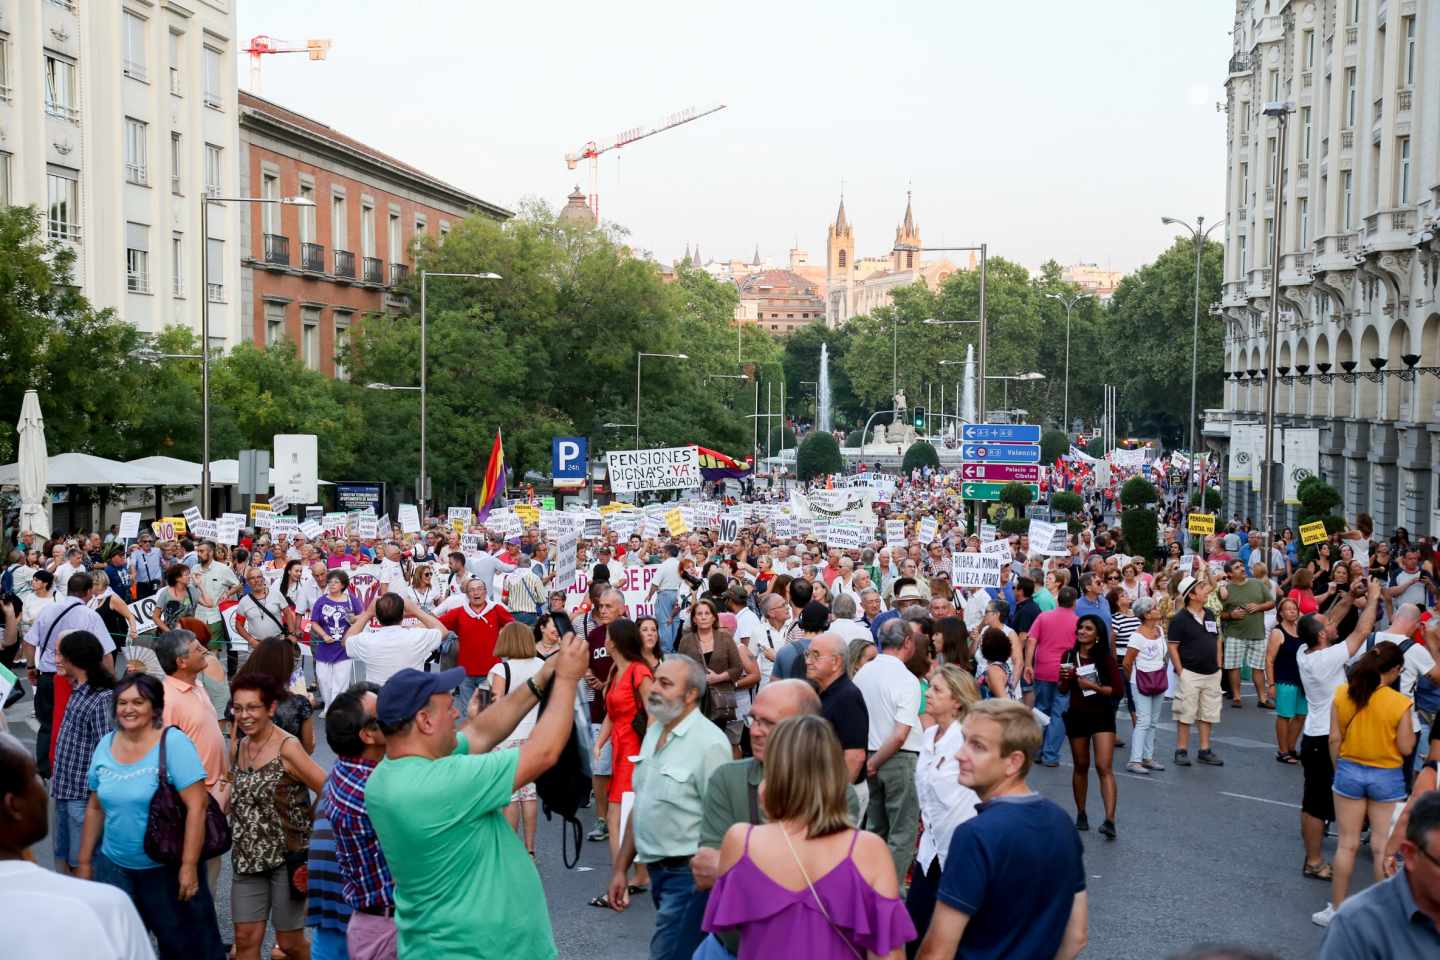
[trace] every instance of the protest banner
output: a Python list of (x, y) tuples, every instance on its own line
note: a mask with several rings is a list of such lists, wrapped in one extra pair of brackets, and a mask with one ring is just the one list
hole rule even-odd
[(1068, 528), (1063, 524), (1058, 525), (1037, 519), (1032, 519), (1028, 531), (1030, 551), (1049, 556), (1061, 556), (1068, 555)]
[(885, 541), (892, 549), (906, 546), (905, 521), (886, 519), (885, 524)]
[(243, 526), (243, 518), (233, 514), (223, 514), (217, 522), (218, 532), (215, 540), (221, 544), (228, 546), (238, 545), (240, 532)]
[(857, 549), (869, 542), (872, 526), (847, 519), (830, 521), (823, 539), (828, 547), (844, 549)]
[(954, 553), (952, 557), (952, 585), (959, 586), (989, 588), (1001, 588), (1000, 568), (1003, 557), (997, 554), (982, 553), (978, 554), (966, 553)]
[(485, 520), (485, 528), (505, 540), (517, 539), (523, 534), (524, 524), (518, 514), (518, 508), (512, 509), (503, 509), (492, 510)]
[(137, 634), (155, 630), (156, 626), (153, 620), (153, 612), (160, 600), (160, 594), (155, 594), (127, 604), (135, 620)]
[(1311, 545), (1327, 539), (1328, 535), (1323, 521), (1315, 521), (1300, 526), (1300, 532), (1302, 545)]
[(324, 528), (321, 523), (314, 520), (307, 520), (301, 523), (300, 528), (305, 537), (311, 540), (315, 540), (320, 538), (324, 532)]
[(265, 529), (271, 530), (273, 522), (273, 515), (267, 508), (255, 509), (252, 508), (252, 516), (254, 525), (257, 530)]
[(198, 540), (215, 540), (218, 535), (218, 526), (216, 521), (205, 520), (201, 519), (193, 522), (190, 526), (190, 532), (193, 537)]
[(934, 541), (938, 532), (938, 523), (935, 518), (927, 516), (921, 520), (918, 530), (918, 537), (921, 544), (928, 545)]
[(413, 533), (417, 534), (422, 531), (417, 504), (400, 504), (398, 515), (403, 533), (409, 534)]
[(1214, 514), (1192, 513), (1187, 515), (1186, 528), (1189, 534), (1199, 536), (1210, 535), (1214, 534), (1216, 518)]
[(727, 514), (719, 517), (719, 543), (737, 543), (740, 524), (740, 517), (732, 514)]
[[(624, 568), (618, 582), (612, 582), (611, 586), (620, 591), (624, 599), (627, 610), (625, 616), (631, 619), (654, 615), (654, 600), (647, 601), (646, 596), (651, 582), (660, 568), (659, 564)], [(566, 610), (574, 610), (588, 604), (588, 591), (590, 584), (589, 571), (579, 568), (566, 592)], [(560, 590), (559, 569), (559, 560), (557, 556), (557, 577), (555, 589)]]
[(138, 538), (139, 526), (142, 515), (138, 512), (123, 512), (120, 516), (120, 521), (117, 536), (124, 541)]
[(687, 534), (690, 530), (685, 520), (683, 511), (677, 507), (669, 510), (665, 513), (664, 522), (672, 537)]
[(815, 517), (837, 518), (848, 515), (851, 519), (874, 524), (873, 510), (874, 488), (866, 486), (813, 491), (808, 497), (806, 514)]
[(192, 526), (197, 522), (203, 519), (203, 515), (200, 509), (192, 506), (183, 511), (183, 517), (185, 522), (188, 526)]
[(526, 525), (533, 525), (538, 524), (540, 515), (540, 508), (533, 504), (526, 503), (522, 504), (516, 504), (513, 508), (515, 515)]
[(177, 539), (177, 534), (173, 522), (169, 520), (159, 520), (151, 523), (151, 527), (157, 541), (172, 541)]
[(572, 531), (561, 535), (555, 542), (554, 577), (551, 585), (552, 589), (569, 591), (576, 577), (577, 567), (578, 536)]
[(664, 527), (663, 522), (657, 517), (646, 515), (643, 520), (641, 528), (641, 534), (644, 539), (656, 538)]
[(485, 539), (482, 535), (465, 533), (460, 536), (462, 553), (471, 554), (477, 554), (485, 551)]
[(299, 522), (292, 518), (286, 517), (273, 517), (272, 522), (272, 535), (277, 538), (282, 536), (292, 538), (300, 534)]
[(393, 534), (393, 524), (388, 513), (380, 516), (377, 521), (377, 535), (381, 538), (390, 538)]
[(447, 509), (447, 522), (452, 526), (457, 522), (461, 523), (462, 528), (468, 528), (472, 520), (473, 514), (469, 507), (451, 507)]
[(679, 489), (698, 489), (702, 484), (698, 448), (693, 446), (607, 452), (607, 466), (611, 490), (621, 493)]
[(1001, 557), (1003, 559), (1010, 559), (1012, 556), (1012, 550), (1007, 538), (997, 540), (989, 541), (981, 543), (980, 553), (983, 555), (992, 555)]
[(168, 516), (159, 518), (160, 521), (168, 522), (172, 525), (177, 536), (186, 534), (188, 531), (188, 525), (185, 519), (181, 516)]
[(601, 518), (597, 517), (584, 517), (582, 532), (585, 539), (595, 539), (601, 536), (604, 523)]

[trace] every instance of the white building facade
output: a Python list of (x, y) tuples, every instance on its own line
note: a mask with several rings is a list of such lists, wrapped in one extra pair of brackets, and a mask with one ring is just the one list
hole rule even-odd
[[(234, 195), (238, 179), (238, 123), (234, 0), (0, 0), (0, 202), (39, 207), (47, 236), (74, 248), (76, 281), (96, 308), (113, 307), (119, 316), (147, 333), (178, 324), (199, 331), (202, 295), (210, 298), (212, 346), (236, 344), (240, 327), (240, 206), (211, 206), (208, 239), (200, 238), (203, 195)], [(201, 257), (209, 257), (209, 290), (201, 290)]]
[[(1219, 312), (1225, 324), (1225, 408), (1206, 412), (1205, 435), (1222, 450), (1235, 422), (1263, 422), (1269, 379), (1274, 378), (1276, 427), (1319, 427), (1321, 476), (1342, 494), (1345, 514), (1370, 513), (1380, 535), (1402, 525), (1414, 536), (1440, 534), (1440, 421), (1440, 307), (1436, 303), (1440, 245), (1440, 0), (1238, 0), (1227, 84), (1228, 154), (1225, 280)], [(1228, 483), (1226, 512), (1262, 519), (1253, 483)], [(1278, 268), (1279, 305), (1274, 370), (1267, 376), (1271, 279)], [(1266, 102), (1289, 101), (1282, 157), (1278, 120), (1263, 113)], [(1279, 263), (1272, 262), (1278, 184), (1281, 190)], [(1294, 524), (1294, 508), (1276, 507), (1280, 522)]]

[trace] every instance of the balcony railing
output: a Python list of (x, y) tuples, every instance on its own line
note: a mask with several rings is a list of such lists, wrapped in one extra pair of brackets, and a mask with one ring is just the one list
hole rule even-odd
[(1397, 112), (1403, 113), (1411, 110), (1413, 94), (1412, 90), (1401, 90), (1397, 92), (1397, 102), (1396, 106)]
[(1364, 217), (1364, 231), (1366, 235), (1373, 235), (1378, 230), (1379, 214), (1371, 214)]
[(127, 290), (132, 293), (145, 294), (151, 293), (150, 281), (148, 273), (133, 273), (127, 273)]
[(356, 275), (355, 269), (355, 257), (353, 252), (341, 250), (335, 250), (334, 255), (334, 276), (354, 279)]
[(1313, 72), (1308, 70), (1302, 71), (1301, 78), (1301, 83), (1302, 89), (1311, 89), (1313, 84)]
[(125, 178), (128, 183), (143, 186), (148, 186), (148, 170), (144, 164), (140, 164), (127, 162), (125, 165)]
[(206, 91), (203, 96), (203, 102), (206, 107), (218, 110), (222, 108), (223, 102), (220, 94), (212, 91)]
[(144, 82), (148, 77), (147, 70), (144, 64), (139, 63), (128, 60), (125, 60), (122, 67), (124, 76)]
[(1390, 216), (1392, 230), (1409, 232), (1414, 230), (1414, 210), (1398, 210), (1392, 212)]
[(290, 266), (290, 250), (288, 237), (282, 235), (264, 234), (264, 257), (266, 263)]
[(365, 256), (362, 260), (363, 281), (367, 283), (382, 284), (384, 280), (383, 262), (379, 259)]
[(223, 283), (213, 283), (207, 283), (207, 297), (210, 302), (215, 303), (224, 303), (224, 287)]
[(324, 273), (325, 267), (324, 246), (313, 243), (301, 242), (301, 268), (307, 272)]
[(1345, 130), (1341, 132), (1341, 146), (1342, 150), (1352, 150), (1354, 141), (1354, 134), (1353, 130)]
[(1358, 44), (1358, 27), (1353, 25), (1346, 27), (1345, 33), (1345, 43), (1347, 47), (1354, 46)]
[(392, 286), (398, 285), (406, 281), (408, 277), (410, 269), (407, 264), (399, 263), (392, 263), (390, 266), (390, 281)]
[(1228, 72), (1233, 75), (1248, 73), (1251, 69), (1251, 60), (1249, 54), (1245, 53), (1240, 53), (1233, 56), (1229, 62)]
[(1377, 122), (1383, 117), (1383, 96), (1382, 98), (1378, 98), (1373, 102), (1374, 110), (1373, 119)]
[(58, 119), (67, 120), (73, 122), (78, 122), (80, 114), (78, 107), (47, 100), (45, 106), (47, 116)]

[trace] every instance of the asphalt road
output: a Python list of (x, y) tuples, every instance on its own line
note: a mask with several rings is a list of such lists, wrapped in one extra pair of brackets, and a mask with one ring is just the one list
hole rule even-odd
[[(1089, 879), (1091, 917), (1088, 956), (1108, 960), (1154, 960), (1204, 941), (1219, 941), (1263, 947), (1288, 960), (1314, 956), (1323, 933), (1308, 917), (1327, 902), (1328, 884), (1302, 878), (1298, 823), (1301, 776), (1299, 768), (1274, 762), (1273, 712), (1257, 710), (1251, 693), (1243, 710), (1226, 709), (1214, 743), (1226, 766), (1179, 768), (1169, 765), (1174, 746), (1173, 724), (1166, 720), (1157, 738), (1157, 755), (1170, 769), (1147, 777), (1119, 772), (1118, 840), (1108, 843), (1093, 832), (1085, 835), (1085, 864)], [(561, 957), (592, 960), (628, 960), (644, 956), (655, 913), (647, 895), (636, 896), (625, 914), (589, 907), (587, 901), (602, 890), (609, 876), (607, 844), (586, 842), (576, 870), (563, 868), (559, 824), (542, 820), (537, 838), (538, 864)], [(1068, 761), (1056, 769), (1036, 768), (1031, 785), (1073, 812)], [(30, 744), (33, 736), (28, 698), (6, 714), (12, 732)], [(228, 864), (216, 899), (224, 938), (230, 940)], [(1102, 818), (1098, 788), (1092, 776), (1088, 816), (1096, 828)], [(1370, 860), (1363, 849), (1357, 863), (1355, 892), (1370, 881)], [(317, 730), (317, 761), (327, 766), (333, 759)], [(42, 844), (36, 855), (49, 864), (49, 845)], [(1121, 719), (1121, 737), (1128, 736), (1128, 719)], [(1333, 851), (1334, 839), (1327, 839), (1327, 858)]]

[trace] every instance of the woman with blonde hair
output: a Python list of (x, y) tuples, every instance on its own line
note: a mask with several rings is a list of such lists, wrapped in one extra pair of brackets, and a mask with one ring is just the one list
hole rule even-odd
[[(500, 659), (490, 670), (488, 677), (495, 700), (500, 700), (510, 691), (527, 683), (540, 671), (545, 662), (538, 656), (532, 627), (518, 621), (514, 621), (504, 625), (499, 632), (493, 654)], [(538, 819), (537, 795), (534, 783), (528, 783), (513, 793), (504, 813), (513, 830), (518, 829), (522, 819), (525, 845), (533, 859), (535, 853), (535, 837)], [(520, 748), (526, 742), (538, 721), (539, 707), (538, 702), (516, 726), (509, 739), (501, 746), (505, 749)]]
[(847, 771), (840, 744), (829, 722), (819, 716), (803, 715), (783, 720), (769, 736), (759, 797), (770, 822), (762, 825), (736, 824), (725, 834), (720, 853), (719, 875), (710, 896), (702, 926), (709, 932), (734, 931), (741, 933), (740, 960), (773, 956), (803, 947), (805, 957), (817, 960), (898, 960), (916, 932), (898, 896), (898, 882), (891, 853), (881, 837), (851, 827), (846, 800)]
[(907, 949), (907, 955), (913, 956), (929, 925), (952, 834), (957, 826), (975, 815), (979, 799), (973, 791), (958, 782), (959, 770), (957, 756), (964, 742), (962, 722), (969, 708), (981, 699), (974, 677), (955, 666), (947, 663), (931, 672), (925, 711), (933, 723), (923, 731), (915, 777), (922, 827), (911, 885), (906, 898), (906, 909), (917, 931), (917, 937)]

